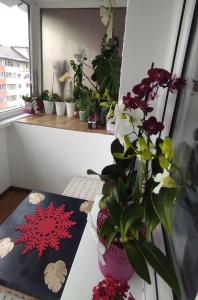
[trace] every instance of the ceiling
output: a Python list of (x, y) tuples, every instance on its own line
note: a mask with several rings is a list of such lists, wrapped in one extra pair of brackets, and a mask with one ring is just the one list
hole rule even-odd
[[(32, 0), (31, 2), (37, 3), (41, 8), (47, 8), (71, 7), (94, 7), (98, 7), (102, 5), (108, 6), (109, 0)], [(117, 7), (126, 7), (127, 5), (127, 0), (116, 0), (112, 1), (115, 2)], [(8, 0), (11, 1), (13, 0)], [(7, 0), (3, 0), (5, 1)]]

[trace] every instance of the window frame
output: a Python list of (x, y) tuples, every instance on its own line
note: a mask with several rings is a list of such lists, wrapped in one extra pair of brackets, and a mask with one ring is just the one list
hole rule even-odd
[[(30, 78), (32, 75), (32, 54), (31, 56), (32, 50), (32, 46), (31, 39), (32, 41), (31, 30), (32, 26), (31, 21), (30, 14), (31, 16), (31, 3), (27, 3), (29, 2), (22, 0), (20, 1), (27, 5), (28, 21), (28, 27), (29, 45), (29, 60), (30, 70), (29, 68)], [(0, 121), (3, 121), (9, 118), (11, 118), (19, 115), (24, 113), (25, 103), (24, 105), (18, 108), (9, 108), (5, 111), (0, 112)], [(8, 66), (8, 64), (9, 58), (7, 61), (7, 66)], [(2, 66), (3, 65), (1, 63), (0, 65)], [(30, 89), (30, 93), (31, 95), (31, 91)], [(6, 65), (6, 62), (5, 64), (3, 64), (4, 65)]]

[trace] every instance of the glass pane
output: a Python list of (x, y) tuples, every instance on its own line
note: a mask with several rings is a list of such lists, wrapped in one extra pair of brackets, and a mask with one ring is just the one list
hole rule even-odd
[[(8, 110), (18, 108), (24, 105), (24, 101), (22, 99), (22, 95), (30, 95), (30, 80), (29, 47), (28, 24), (28, 6), (25, 4), (19, 1), (18, 5), (10, 6), (9, 1), (0, 1), (0, 112), (4, 112)], [(7, 2), (9, 4), (3, 4)]]
[(187, 81), (186, 89), (184, 89), (179, 98), (179, 108), (178, 110), (174, 128), (173, 139), (175, 143), (176, 152), (178, 156), (178, 160), (182, 168), (185, 181), (184, 189), (178, 202), (177, 201), (174, 217), (174, 222), (172, 242), (174, 251), (176, 256), (177, 265), (183, 287), (183, 293), (182, 300), (194, 300), (198, 293), (198, 59), (197, 55), (198, 49), (198, 27), (197, 24), (192, 32), (190, 46), (188, 51), (184, 76)]

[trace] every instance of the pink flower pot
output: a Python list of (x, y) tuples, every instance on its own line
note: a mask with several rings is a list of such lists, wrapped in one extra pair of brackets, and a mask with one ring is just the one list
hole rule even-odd
[(103, 258), (106, 264), (104, 266), (100, 260), (98, 260), (100, 272), (104, 275), (109, 274), (115, 278), (118, 279), (125, 280), (129, 280), (132, 276), (134, 272), (133, 268), (132, 267), (129, 263), (125, 253), (124, 250), (113, 244), (106, 250), (106, 251), (103, 256)]
[[(109, 274), (115, 278), (117, 279), (128, 280), (132, 277), (134, 271), (132, 267), (129, 263), (128, 259), (125, 253), (124, 249), (122, 249), (116, 245), (115, 244), (111, 244), (109, 248), (107, 249), (103, 255), (103, 259), (105, 263), (104, 265), (100, 260), (98, 260), (100, 272), (104, 275)], [(97, 219), (97, 229), (99, 230), (107, 217), (109, 214), (108, 210), (105, 208), (99, 211)]]

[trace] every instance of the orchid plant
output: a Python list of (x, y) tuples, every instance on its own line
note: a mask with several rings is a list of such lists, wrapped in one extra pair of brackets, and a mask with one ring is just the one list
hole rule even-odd
[[(116, 129), (116, 137), (111, 146), (111, 152), (114, 159), (115, 163), (104, 168), (100, 177), (104, 181), (103, 190), (103, 196), (100, 202), (100, 209), (105, 207), (108, 211), (108, 215), (99, 231), (100, 240), (105, 242), (106, 248), (113, 243), (124, 249), (130, 263), (138, 275), (151, 284), (148, 264), (166, 281), (177, 295), (180, 295), (180, 288), (173, 268), (168, 258), (151, 241), (151, 234), (158, 224), (162, 224), (167, 233), (171, 235), (172, 225), (172, 215), (175, 202), (182, 187), (182, 174), (179, 168), (175, 162), (175, 157), (172, 142), (169, 136), (161, 138), (161, 133), (164, 129), (164, 125), (151, 115), (153, 109), (151, 105), (158, 97), (159, 88), (165, 88), (172, 92), (176, 91), (182, 87), (186, 82), (182, 79), (174, 76), (169, 72), (163, 69), (155, 68), (151, 68), (148, 72), (148, 77), (144, 78), (141, 82), (133, 87), (132, 92), (127, 93), (123, 98), (123, 102), (117, 106), (116, 111), (117, 120)], [(88, 174), (96, 174), (93, 170), (88, 170)]]

